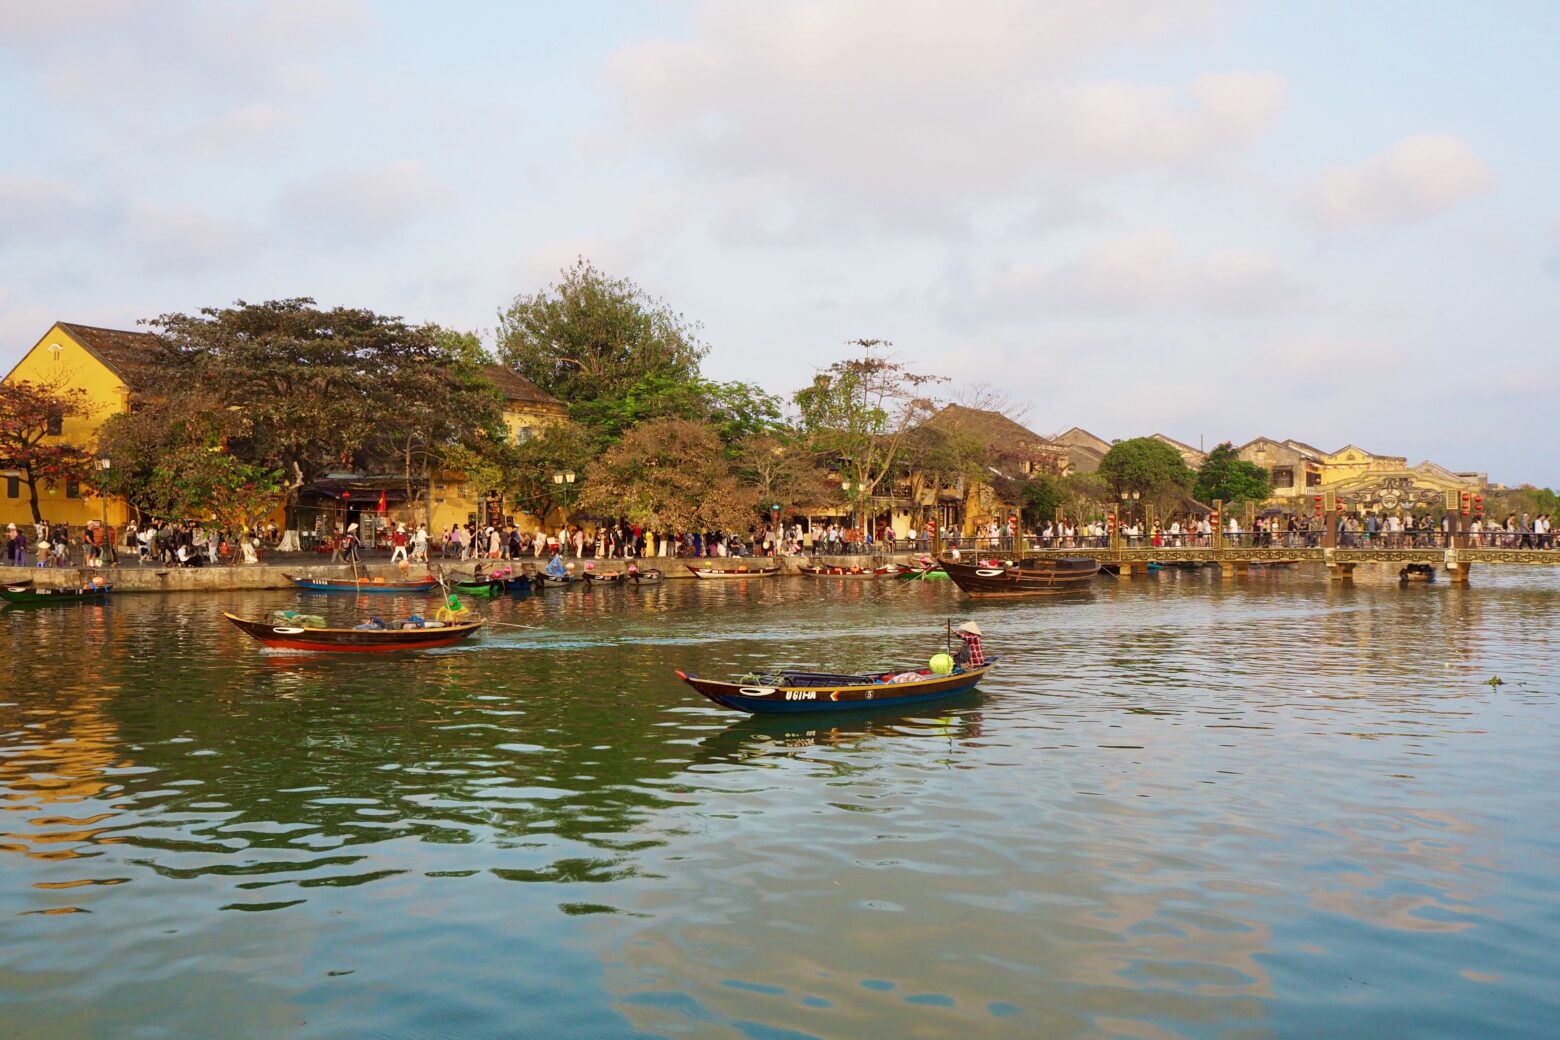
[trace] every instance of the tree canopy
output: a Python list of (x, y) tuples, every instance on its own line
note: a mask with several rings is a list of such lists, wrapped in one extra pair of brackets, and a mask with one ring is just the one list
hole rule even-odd
[(908, 435), (934, 413), (934, 406), (924, 392), (929, 385), (944, 381), (942, 377), (912, 373), (884, 352), (893, 344), (880, 339), (857, 339), (849, 343), (862, 351), (861, 356), (844, 358), (816, 375), (812, 383), (794, 395), (793, 400), (800, 413), (801, 429), (816, 452), (838, 465), (841, 473), (852, 485), (850, 497), (855, 501), (873, 495), (897, 463)]
[(0, 468), (17, 469), (28, 489), (30, 509), (35, 523), (42, 522), (38, 493), (40, 481), (50, 485), (87, 480), (93, 475), (93, 456), (82, 447), (48, 439), (58, 435), (66, 418), (86, 414), (86, 391), (76, 388), (20, 381), (0, 383)]
[(234, 458), (267, 472), (282, 470), (288, 494), (329, 470), (373, 461), (400, 469), (414, 502), (431, 468), (442, 464), (455, 445), (471, 442), (477, 432), (498, 427), (502, 398), (480, 372), (488, 360), (473, 336), (353, 308), (320, 309), (307, 297), (254, 304), (240, 300), (228, 308), (206, 308), (193, 315), (168, 313), (150, 322), (167, 352), (166, 363), (149, 369), (146, 386), (137, 389), (138, 413), (109, 424), (102, 435), (123, 462), (122, 482), (137, 474), (149, 479), (157, 455), (173, 452), (180, 418), (202, 410), (224, 413), (214, 431), (203, 431), (198, 438), (214, 435)]
[(608, 516), (621, 516), (653, 530), (676, 532), (707, 530), (744, 531), (755, 521), (759, 502), (757, 489), (735, 477), (719, 437), (709, 426), (683, 419), (670, 418), (650, 421), (635, 428), (588, 467), (580, 507)]
[(1145, 497), (1161, 498), (1170, 495), (1185, 495), (1192, 487), (1197, 476), (1186, 464), (1179, 453), (1167, 443), (1150, 437), (1139, 437), (1115, 442), (1099, 463), (1098, 473), (1113, 494), (1137, 491)]
[(1240, 459), (1231, 442), (1224, 442), (1212, 449), (1198, 471), (1193, 494), (1204, 503), (1220, 499), (1226, 503), (1259, 502), (1268, 498), (1272, 493), (1268, 470), (1248, 461)]

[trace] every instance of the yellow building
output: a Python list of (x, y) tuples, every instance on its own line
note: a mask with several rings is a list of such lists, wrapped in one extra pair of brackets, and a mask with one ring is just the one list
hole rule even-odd
[[(32, 347), (3, 379), (9, 383), (24, 381), (41, 386), (83, 390), (85, 397), (85, 414), (62, 417), (57, 433), (53, 431), (45, 440), (68, 443), (95, 450), (98, 430), (109, 417), (127, 410), (135, 373), (159, 343), (151, 334), (58, 322)], [(79, 526), (90, 520), (107, 519), (112, 526), (120, 526), (132, 515), (128, 506), (118, 498), (105, 501), (89, 488), (71, 482), (63, 486), (39, 485), (39, 507), (45, 521)], [(17, 470), (0, 471), (0, 523), (33, 523), (26, 483)]]
[[(445, 472), (435, 475), (430, 506), (429, 530), (442, 531), (452, 525), (474, 519), (482, 523), (500, 523), (508, 516), (528, 530), (544, 525), (555, 526), (562, 520), (557, 509), (546, 519), (517, 509), (497, 494), (472, 485), (463, 473)], [(525, 443), (547, 427), (568, 420), (568, 408), (564, 403), (546, 393), (525, 377), (504, 366), (492, 364), (483, 372), (504, 397), (503, 420), (514, 443)]]

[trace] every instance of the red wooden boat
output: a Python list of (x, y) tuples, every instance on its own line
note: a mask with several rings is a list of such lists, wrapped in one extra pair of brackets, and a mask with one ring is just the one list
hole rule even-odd
[(877, 579), (893, 576), (898, 573), (899, 567), (891, 564), (876, 568), (865, 568), (858, 566), (847, 567), (836, 565), (799, 565), (799, 572), (809, 576), (855, 579)]
[(484, 625), (482, 620), (415, 629), (363, 629), (311, 628), (242, 618), (226, 612), (225, 617), (242, 631), (269, 647), (279, 649), (333, 652), (380, 652), (423, 649), (448, 646), (458, 643), (472, 635)]
[(780, 571), (780, 566), (776, 564), (769, 567), (761, 567), (757, 569), (749, 569), (744, 566), (734, 569), (727, 570), (710, 568), (701, 569), (693, 565), (685, 565), (690, 572), (697, 578), (705, 580), (760, 578), (777, 575)]

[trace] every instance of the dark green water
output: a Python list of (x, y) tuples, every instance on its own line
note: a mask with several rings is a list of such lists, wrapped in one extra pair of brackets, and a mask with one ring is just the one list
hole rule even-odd
[[(125, 597), (108, 606), (0, 613), (9, 680), (0, 696), (0, 1038), (245, 1037), (1136, 1037), (1543, 1037), (1560, 1030), (1560, 576), (1481, 569), (1472, 588), (1334, 585), (1300, 572), (1226, 586), (1195, 572), (1107, 584), (1084, 600), (972, 606), (947, 584), (850, 584), (795, 580), (548, 594), (487, 607), (492, 617), (535, 629), (493, 629), (470, 647), (377, 659), (264, 653), (219, 617), (219, 598)], [(674, 679), (673, 667), (720, 675), (785, 663), (851, 668), (922, 660), (940, 647), (949, 615), (978, 617), (1004, 664), (978, 694), (909, 715), (749, 720), (714, 708)], [(343, 620), (352, 600), (274, 593), (238, 597), (240, 614), (307, 602)]]

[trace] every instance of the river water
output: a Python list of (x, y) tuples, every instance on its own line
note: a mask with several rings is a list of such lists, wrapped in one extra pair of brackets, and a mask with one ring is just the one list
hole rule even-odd
[[(264, 652), (219, 616), (306, 604), (341, 621), (356, 615), (356, 600), (277, 593), (130, 598), (100, 606), (5, 611), (0, 624), (10, 677), (0, 697), (0, 1037), (974, 1037), (1542, 1037), (1560, 1029), (1560, 574), (1477, 568), (1472, 587), (1339, 584), (1300, 570), (1221, 585), (1213, 572), (1164, 572), (1070, 600), (972, 604), (947, 583), (851, 583), (794, 578), (541, 595), (484, 607), (499, 626), (463, 648), (378, 658)], [(978, 618), (1002, 663), (978, 693), (909, 713), (754, 720), (717, 709), (675, 679), (674, 667), (719, 676), (787, 664), (849, 669), (922, 661), (943, 646), (947, 618)], [(375, 598), (371, 609), (387, 615), (414, 605)]]

